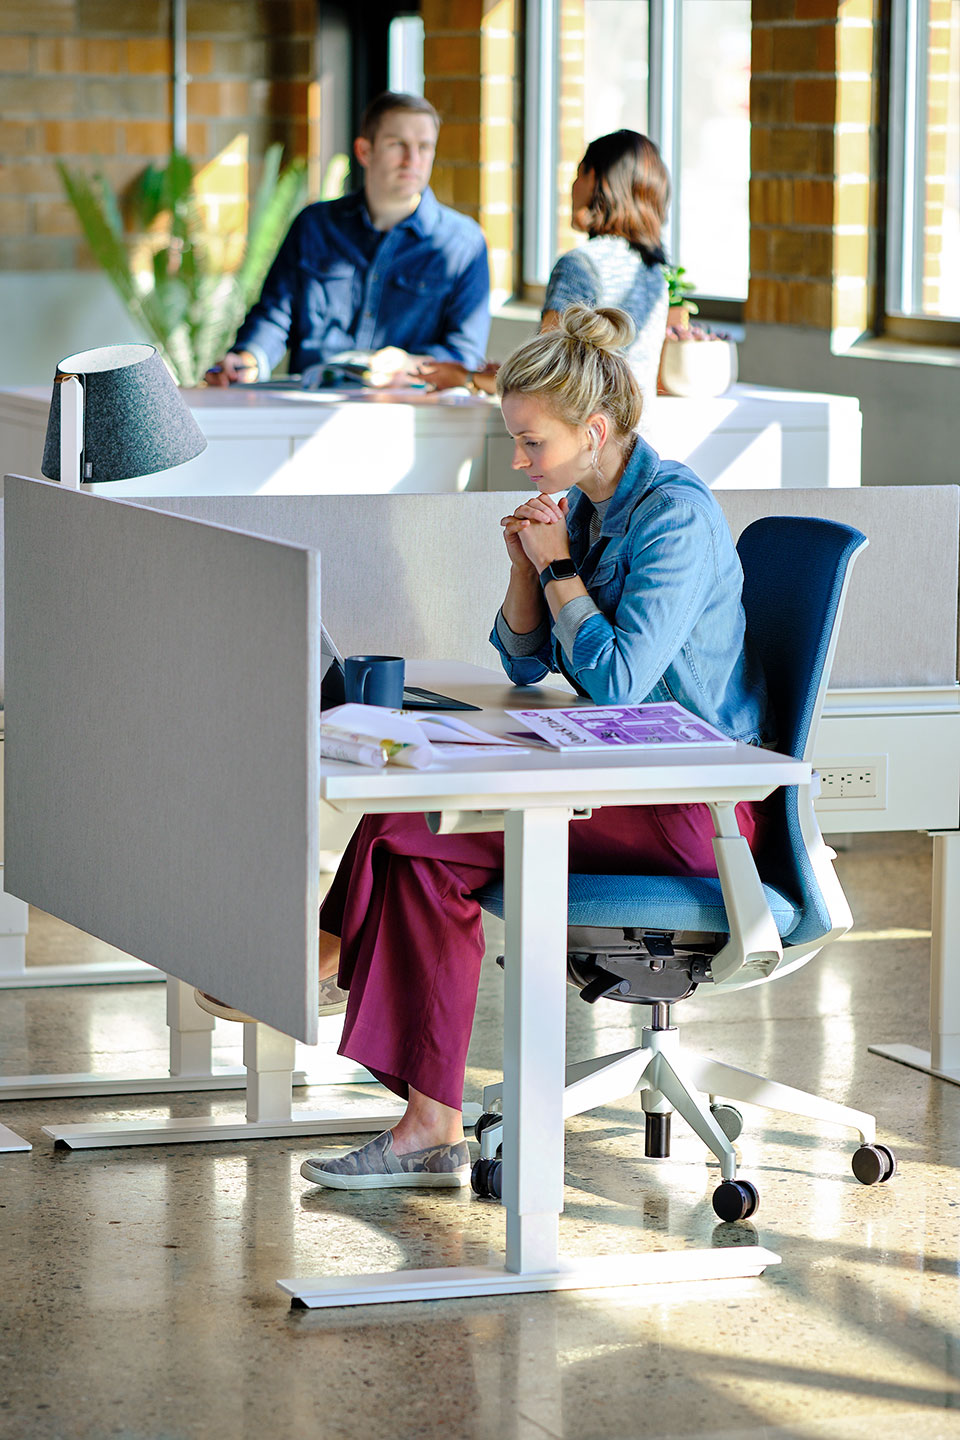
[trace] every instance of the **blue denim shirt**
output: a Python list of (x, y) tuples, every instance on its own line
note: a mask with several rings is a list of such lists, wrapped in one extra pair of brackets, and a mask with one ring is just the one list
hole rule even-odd
[(556, 632), (564, 633), (564, 606), (556, 625), (543, 622), (540, 647), (533, 654), (510, 655), (495, 627), (491, 637), (510, 678), (518, 685), (536, 684), (549, 671), (560, 671), (597, 705), (675, 700), (734, 739), (769, 744), (774, 738), (763, 672), (749, 644), (741, 600), (742, 569), (726, 520), (711, 490), (683, 464), (662, 460), (640, 437), (605, 512), (599, 541), (589, 545), (591, 503), (579, 490), (571, 490), (568, 520), (571, 554), (591, 598), (568, 602), (582, 611), (572, 637), (572, 653), (562, 648)]
[(259, 301), (250, 309), (233, 345), (255, 353), (263, 373), (275, 367), (289, 346), (291, 372), (315, 379), (322, 363), (347, 350), (375, 350), (388, 345), (477, 368), (483, 364), (489, 328), (489, 271), (485, 240), (477, 223), (441, 204), (427, 187), (414, 214), (384, 233), (373, 228), (362, 191), (306, 207), (295, 219), (265, 280)]

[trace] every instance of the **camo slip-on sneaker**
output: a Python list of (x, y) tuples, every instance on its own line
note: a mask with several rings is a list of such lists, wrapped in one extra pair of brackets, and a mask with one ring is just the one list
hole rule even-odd
[(301, 1164), (300, 1174), (311, 1182), (330, 1188), (357, 1190), (362, 1189), (412, 1187), (458, 1188), (469, 1184), (471, 1168), (466, 1140), (452, 1144), (431, 1147), (400, 1156), (394, 1152), (391, 1132), (387, 1130), (362, 1147), (338, 1157), (310, 1159)]

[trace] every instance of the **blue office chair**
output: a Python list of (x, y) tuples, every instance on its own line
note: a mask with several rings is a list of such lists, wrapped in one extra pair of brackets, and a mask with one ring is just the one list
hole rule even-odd
[[(725, 1221), (743, 1220), (755, 1212), (760, 1199), (755, 1185), (738, 1177), (734, 1144), (743, 1124), (733, 1100), (852, 1127), (862, 1140), (853, 1160), (854, 1175), (864, 1184), (884, 1182), (896, 1172), (896, 1160), (888, 1147), (875, 1143), (875, 1117), (680, 1049), (678, 1030), (671, 1024), (670, 1007), (706, 985), (726, 990), (750, 987), (792, 972), (852, 926), (852, 918), (813, 810), (814, 785), (783, 788), (772, 801), (773, 814), (763, 852), (754, 858), (739, 832), (733, 803), (711, 803), (719, 879), (709, 876), (569, 875), (568, 977), (588, 1004), (603, 999), (650, 1006), (653, 1014), (637, 1048), (568, 1066), (564, 1116), (583, 1113), (641, 1089), (646, 1126), (645, 1154), (656, 1158), (669, 1155), (671, 1111), (675, 1108), (719, 1159), (723, 1179), (713, 1197), (714, 1210)], [(757, 520), (742, 533), (738, 547), (744, 573), (743, 601), (751, 640), (764, 665), (781, 752), (810, 761), (853, 562), (868, 542), (857, 529), (816, 518), (776, 516)], [(482, 1154), (474, 1168), (473, 1186), (478, 1195), (500, 1195), (501, 1085), (484, 1090), (484, 1112), (476, 1126)], [(503, 916), (503, 883), (477, 893), (485, 910)]]

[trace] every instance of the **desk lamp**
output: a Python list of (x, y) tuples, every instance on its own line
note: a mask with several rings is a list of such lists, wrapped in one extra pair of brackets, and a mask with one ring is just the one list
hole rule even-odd
[(208, 444), (157, 350), (148, 344), (128, 343), (81, 351), (67, 357), (57, 365), (41, 467), (43, 475), (77, 490), (83, 482), (116, 481), (155, 473), (185, 462), (200, 454)]

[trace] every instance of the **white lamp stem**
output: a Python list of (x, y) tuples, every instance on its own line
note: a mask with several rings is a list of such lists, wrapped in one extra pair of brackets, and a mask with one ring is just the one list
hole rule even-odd
[(79, 491), (81, 481), (80, 464), (83, 445), (84, 393), (79, 380), (74, 376), (70, 376), (60, 383), (60, 484)]

